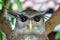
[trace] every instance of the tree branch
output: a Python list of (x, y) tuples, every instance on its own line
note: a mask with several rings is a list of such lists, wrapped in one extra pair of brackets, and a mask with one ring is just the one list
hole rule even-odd
[(4, 6), (8, 7), (9, 0), (4, 0), (4, 5), (2, 9), (1, 11), (0, 9), (1, 14), (0, 15), (1, 24), (0, 22), (0, 28), (7, 36), (11, 33), (9, 32), (13, 32), (12, 31), (9, 21), (5, 19), (4, 14), (5, 16), (6, 8)]
[(60, 9), (55, 12), (54, 13), (50, 20), (49, 19), (46, 23), (46, 30), (47, 34), (51, 33), (55, 27), (56, 25), (60, 23)]

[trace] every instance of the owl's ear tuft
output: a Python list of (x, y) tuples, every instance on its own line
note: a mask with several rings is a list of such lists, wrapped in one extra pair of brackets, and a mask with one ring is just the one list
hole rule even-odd
[(19, 17), (18, 12), (16, 11), (11, 11), (7, 13), (15, 17)]

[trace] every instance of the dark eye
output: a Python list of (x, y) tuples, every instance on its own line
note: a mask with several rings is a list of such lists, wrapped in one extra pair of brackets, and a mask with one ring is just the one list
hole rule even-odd
[(34, 19), (34, 21), (39, 22), (40, 20), (40, 16), (35, 16)]
[(20, 18), (21, 21), (23, 22), (27, 21), (27, 17), (23, 15), (21, 15)]

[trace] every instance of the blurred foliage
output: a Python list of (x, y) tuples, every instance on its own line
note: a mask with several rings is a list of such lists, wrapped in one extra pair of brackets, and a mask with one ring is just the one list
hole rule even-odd
[(12, 9), (12, 5), (14, 4), (10, 3), (8, 7), (8, 11), (11, 11)]
[(0, 9), (2, 9), (2, 4), (0, 2)]
[(10, 23), (14, 24), (14, 17), (8, 14), (5, 14), (6, 19), (10, 21)]
[(15, 0), (13, 1), (17, 4), (18, 8), (18, 10), (20, 13), (23, 9), (22, 8), (22, 4), (19, 0)]
[[(7, 13), (3, 16), (5, 16), (7, 20), (9, 20), (12, 25), (14, 24), (14, 17), (13, 17)], [(14, 1), (17, 5), (19, 13), (20, 12), (22, 11), (22, 5), (20, 1), (21, 0), (14, 0)], [(11, 1), (6, 9), (8, 10), (6, 11), (12, 11), (13, 2), (12, 4)], [(4, 5), (4, 0), (0, 0), (0, 14), (3, 6), (4, 7), (7, 7), (5, 6)], [(2, 40), (2, 32), (0, 30), (0, 40)], [(0, 24), (2, 20), (0, 18)]]
[(58, 32), (55, 37), (55, 40), (60, 40), (60, 32)]
[(4, 0), (0, 0), (0, 8), (1, 10), (4, 5)]
[[(18, 10), (20, 13), (23, 9), (22, 8), (22, 2), (21, 4), (20, 0), (15, 0), (13, 1), (17, 4), (18, 8)], [(7, 14), (5, 15), (7, 16), (5, 16), (8, 21), (9, 19), (10, 23), (12, 23), (13, 25), (14, 20), (15, 19)], [(12, 9), (13, 3), (9, 3), (9, 5), (7, 9), (6, 7), (7, 11), (12, 11)], [(0, 0), (0, 8), (2, 8), (4, 4), (4, 0)], [(1, 19), (0, 22), (1, 24)]]
[(14, 22), (14, 18), (11, 18), (12, 25)]
[[(15, 0), (13, 1), (17, 4), (18, 8), (18, 10), (20, 13), (23, 9), (22, 8), (22, 2), (21, 4), (20, 0)], [(5, 16), (8, 21), (9, 19), (10, 23), (14, 24), (12, 23), (14, 23), (14, 18), (11, 16), (7, 14), (5, 15), (7, 16)], [(9, 10), (7, 11), (12, 11), (12, 9), (13, 3), (10, 3), (7, 9)]]
[(2, 31), (0, 29), (0, 40), (4, 39), (2, 37)]

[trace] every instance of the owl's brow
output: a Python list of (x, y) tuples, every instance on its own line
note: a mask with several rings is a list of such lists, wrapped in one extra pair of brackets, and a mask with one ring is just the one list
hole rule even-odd
[(33, 17), (37, 16), (42, 17), (44, 15), (36, 15)]
[(30, 12), (28, 11), (34, 12), (32, 11), (37, 12), (39, 11), (32, 9), (28, 7), (27, 9), (22, 11), (23, 12)]
[(20, 17), (24, 17), (22, 16), (29, 18), (25, 15), (21, 14), (19, 14)]
[(39, 16), (40, 18), (44, 16), (42, 15), (36, 15), (32, 17)]
[[(42, 15), (36, 15), (32, 17), (30, 18), (35, 18), (33, 17), (38, 16), (41, 18), (44, 16)], [(29, 17), (25, 15), (21, 14), (18, 16), (22, 17), (23, 16), (29, 18), (31, 17)]]

